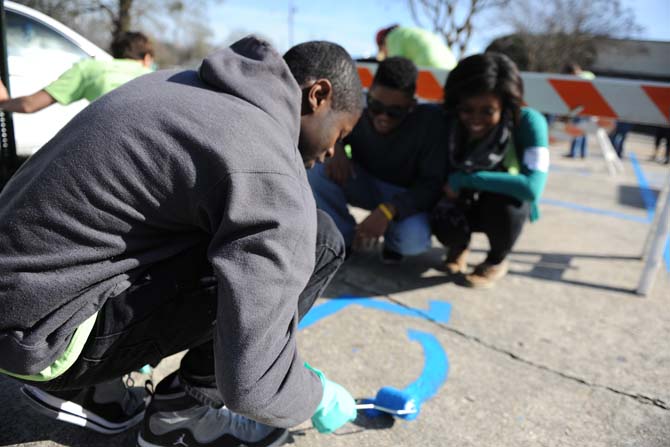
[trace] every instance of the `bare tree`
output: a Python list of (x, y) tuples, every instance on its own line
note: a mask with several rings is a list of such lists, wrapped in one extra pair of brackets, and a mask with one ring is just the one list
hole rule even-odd
[[(91, 32), (93, 28), (111, 30), (106, 40), (109, 41), (119, 34), (135, 28), (139, 28), (144, 24), (154, 24), (163, 22), (166, 17), (176, 18), (187, 14), (193, 14), (202, 9), (207, 4), (209, 0), (194, 0), (187, 2), (180, 0), (16, 0), (20, 3), (36, 9), (60, 21), (85, 35), (93, 34), (93, 39), (97, 44), (100, 39), (99, 32)], [(211, 0), (215, 2), (221, 0)]]
[(533, 34), (554, 34), (561, 33), (571, 35), (588, 34), (596, 36), (624, 37), (640, 30), (635, 21), (634, 14), (630, 9), (622, 6), (621, 0), (517, 0), (510, 5), (505, 15), (516, 30)]
[[(107, 20), (112, 26), (112, 36), (116, 36), (120, 33), (130, 30), (132, 21), (133, 0), (115, 0), (111, 1), (95, 0), (18, 0), (18, 2), (41, 11), (50, 16), (69, 25), (77, 26), (77, 21), (81, 16), (94, 15), (101, 13), (105, 15)], [(173, 3), (181, 3), (179, 2), (166, 2), (170, 8)]]
[(630, 9), (623, 7), (620, 0), (516, 0), (507, 11), (505, 18), (515, 32), (511, 35), (496, 39), (487, 49), (506, 53), (516, 61), (522, 69), (533, 71), (558, 71), (568, 62), (575, 62), (587, 68), (596, 58), (596, 41), (605, 37), (626, 37), (641, 30), (636, 23), (634, 14)]
[(107, 47), (114, 37), (124, 32), (134, 29), (148, 30), (156, 42), (156, 59), (160, 66), (191, 65), (209, 52), (213, 46), (208, 42), (213, 34), (209, 26), (205, 11), (208, 3), (220, 2), (223, 0), (192, 0), (188, 1), (174, 0), (18, 0), (18, 2), (34, 8), (60, 21), (79, 32), (100, 46)]
[(408, 0), (410, 10), (414, 21), (417, 25), (430, 30), (442, 36), (445, 42), (453, 51), (457, 50), (460, 55), (464, 54), (467, 48), (474, 29), (474, 19), (484, 11), (503, 7), (509, 4), (511, 0)]

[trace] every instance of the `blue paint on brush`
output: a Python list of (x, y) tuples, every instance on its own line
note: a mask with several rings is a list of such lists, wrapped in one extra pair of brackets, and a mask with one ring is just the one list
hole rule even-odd
[[(381, 388), (374, 399), (364, 399), (361, 403), (372, 403), (380, 407), (396, 411), (413, 409), (413, 412), (405, 414), (396, 414), (395, 416), (407, 420), (413, 420), (417, 418), (422, 404), (436, 394), (447, 379), (449, 368), (448, 358), (439, 341), (431, 334), (425, 332), (409, 329), (408, 333), (409, 339), (420, 343), (424, 353), (424, 366), (419, 378), (402, 390), (391, 387), (385, 387)], [(386, 413), (379, 410), (369, 409), (365, 410), (367, 416), (373, 418)]]
[[(435, 395), (447, 379), (449, 368), (447, 355), (435, 336), (426, 332), (410, 329), (408, 333), (408, 338), (421, 344), (424, 354), (424, 364), (422, 372), (418, 379), (402, 390), (391, 387), (384, 387), (380, 389), (375, 399), (365, 399), (361, 402), (372, 403), (391, 409), (400, 410), (407, 406), (416, 406), (416, 413), (398, 416), (409, 421), (417, 417), (422, 403)], [(299, 324), (299, 329), (304, 329), (313, 325), (322, 319), (332, 315), (349, 306), (355, 305), (383, 311), (405, 316), (443, 323), (447, 323), (451, 315), (451, 304), (444, 301), (430, 301), (428, 311), (402, 306), (397, 304), (364, 297), (341, 297), (312, 308)], [(368, 417), (374, 417), (383, 413), (376, 410), (365, 410)]]

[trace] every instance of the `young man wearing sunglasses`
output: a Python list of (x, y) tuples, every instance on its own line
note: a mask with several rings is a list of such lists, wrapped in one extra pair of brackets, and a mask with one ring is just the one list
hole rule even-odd
[[(444, 163), (443, 146), (445, 141), (444, 134), (443, 112), (435, 105), (417, 104), (414, 96), (418, 74), (416, 66), (409, 60), (401, 57), (391, 57), (380, 63), (367, 97), (367, 107), (352, 133), (335, 147), (335, 156), (329, 162), (310, 171), (308, 176), (318, 206), (331, 216), (344, 237), (348, 253), (367, 242), (384, 236), (382, 259), (386, 264), (399, 262), (407, 255), (416, 255), (428, 249), (432, 243), (428, 213), (438, 198)], [(348, 204), (372, 211), (363, 221), (357, 224), (347, 208)], [(351, 148), (351, 160), (347, 157), (344, 148), (348, 144)]]

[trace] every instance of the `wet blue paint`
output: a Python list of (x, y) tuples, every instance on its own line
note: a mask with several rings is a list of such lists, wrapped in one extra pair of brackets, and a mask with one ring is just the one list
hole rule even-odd
[(325, 303), (314, 307), (304, 317), (299, 325), (299, 329), (304, 329), (314, 324), (323, 318), (330, 316), (351, 305), (356, 305), (406, 316), (425, 319), (445, 324), (449, 321), (451, 312), (451, 304), (443, 301), (430, 301), (428, 311), (407, 307), (396, 304), (365, 297), (339, 297), (341, 298), (332, 299)]
[[(411, 329), (407, 331), (410, 340), (419, 342), (423, 348), (425, 361), (422, 372), (418, 379), (403, 390), (407, 395), (413, 396), (419, 410), (421, 404), (435, 395), (446, 380), (448, 375), (449, 367), (448, 357), (436, 337), (428, 333)], [(418, 410), (416, 414), (406, 418), (409, 420), (415, 419), (418, 414)]]
[(568, 202), (552, 199), (544, 198), (540, 200), (541, 204), (556, 206), (572, 209), (578, 211), (595, 214), (627, 220), (640, 223), (650, 223), (651, 221), (649, 217), (645, 217), (608, 210), (590, 207), (570, 202)]
[[(417, 413), (403, 416), (405, 420), (413, 420), (418, 416), (421, 404), (436, 394), (447, 379), (449, 368), (448, 356), (434, 335), (417, 330), (408, 329), (408, 338), (421, 344), (424, 354), (424, 364), (420, 377), (401, 391), (416, 402)], [(443, 323), (448, 323), (451, 313), (451, 304), (443, 301), (430, 301), (428, 311), (406, 307), (396, 304), (365, 297), (340, 297), (314, 307), (305, 315), (298, 328), (303, 329), (311, 326), (319, 321), (340, 311), (349, 306), (354, 305), (370, 308), (405, 316)], [(367, 416), (373, 417), (381, 413), (372, 410), (366, 410)], [(365, 402), (374, 402), (371, 398)]]

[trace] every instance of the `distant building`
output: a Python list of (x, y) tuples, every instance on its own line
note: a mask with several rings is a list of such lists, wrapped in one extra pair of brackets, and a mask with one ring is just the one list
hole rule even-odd
[(652, 80), (664, 82), (670, 82), (670, 42), (664, 41), (627, 40), (611, 39), (598, 39), (594, 41), (596, 52), (595, 60), (588, 68), (599, 76), (617, 77)]

